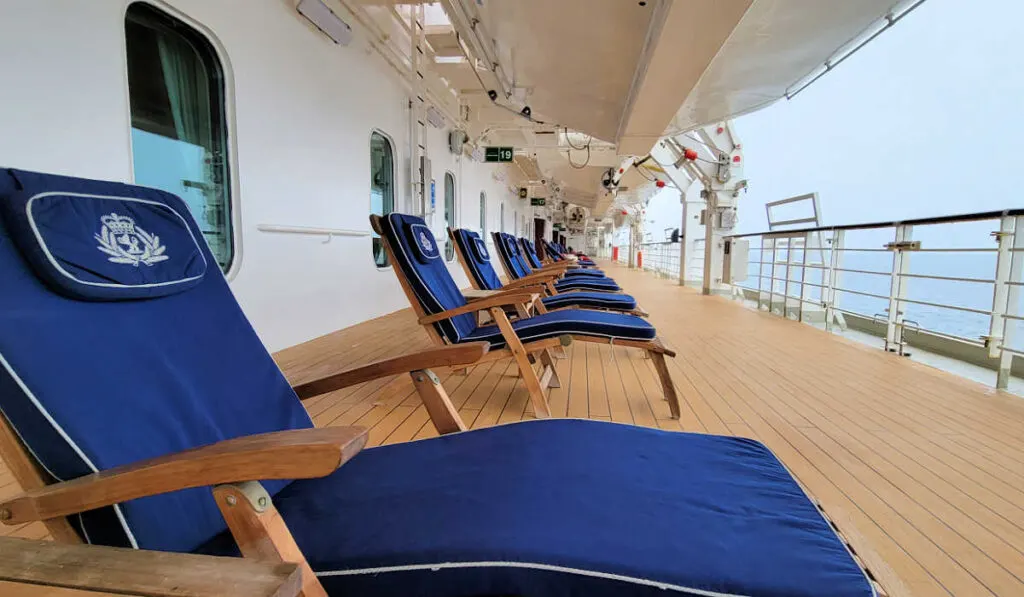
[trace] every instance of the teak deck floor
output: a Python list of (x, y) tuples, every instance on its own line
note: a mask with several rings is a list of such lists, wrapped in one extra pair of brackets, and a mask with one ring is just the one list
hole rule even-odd
[[(1024, 401), (941, 371), (768, 314), (750, 310), (723, 298), (705, 296), (643, 273), (606, 263), (603, 267), (648, 310), (661, 335), (680, 355), (668, 363), (682, 401), (682, 420), (671, 420), (652, 366), (637, 350), (577, 343), (565, 349), (569, 358), (557, 361), (562, 387), (551, 391), (553, 415), (596, 419), (693, 432), (751, 437), (767, 443), (832, 517), (891, 595), (1024, 596)], [(360, 425), (370, 427), (374, 446), (435, 435), (406, 375), (343, 390), (306, 401), (316, 425)], [(340, 362), (355, 365), (430, 346), (408, 309), (330, 334), (274, 355), (294, 383), (318, 377)], [(468, 376), (437, 370), (466, 423), (478, 428), (533, 417), (527, 396), (510, 359), (469, 369)], [(24, 537), (44, 537), (45, 528), (37, 524), (0, 531)], [(19, 489), (5, 470), (0, 473), (0, 495), (11, 495)]]

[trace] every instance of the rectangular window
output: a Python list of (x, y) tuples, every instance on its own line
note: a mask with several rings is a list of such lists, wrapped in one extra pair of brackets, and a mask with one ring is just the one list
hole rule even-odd
[[(455, 209), (456, 209), (456, 201), (455, 176), (450, 172), (446, 172), (444, 178), (444, 191), (445, 195), (444, 210), (445, 221), (448, 228), (453, 229), (456, 227)], [(454, 247), (450, 236), (446, 234), (446, 241), (445, 250), (446, 260), (451, 261), (454, 257)]]
[(185, 23), (145, 3), (137, 2), (128, 7), (126, 15), (126, 41), (132, 136), (133, 164), (136, 183), (165, 190), (183, 198), (222, 269), (227, 271), (233, 258), (234, 248), (231, 215), (231, 185), (224, 71), (212, 43), (202, 34)]
[[(384, 216), (394, 212), (394, 158), (392, 144), (386, 136), (375, 131), (371, 134), (370, 153), (371, 170), (370, 201), (370, 212), (377, 215)], [(372, 241), (372, 248), (374, 260), (377, 267), (387, 267), (389, 263), (383, 244), (379, 236), (375, 232)]]

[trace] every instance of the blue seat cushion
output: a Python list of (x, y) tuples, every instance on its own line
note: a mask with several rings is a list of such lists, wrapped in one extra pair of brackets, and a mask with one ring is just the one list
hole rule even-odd
[(490, 261), (490, 255), (485, 243), (478, 233), (465, 229), (454, 229), (452, 233), (458, 246), (464, 262), (471, 275), (474, 284), (477, 288), (485, 290), (499, 290), (503, 286)]
[[(434, 314), (466, 305), (462, 292), (452, 277), (439, 253), (439, 248), (430, 230), (422, 218), (395, 212), (380, 218), (381, 233), (386, 239), (394, 254), (394, 258), (400, 275), (406, 279), (417, 301), (425, 312)], [(453, 343), (461, 342), (462, 336), (474, 330), (476, 322), (473, 314), (465, 314), (433, 324), (438, 333)]]
[(571, 290), (589, 290), (609, 292), (616, 292), (621, 289), (614, 281), (609, 278), (603, 277), (597, 277), (587, 278), (576, 277), (561, 280), (555, 283), (556, 289), (560, 292)]
[[(330, 595), (425, 595), (636, 596), (695, 595), (771, 597), (871, 597), (874, 591), (851, 555), (784, 467), (764, 445), (748, 439), (669, 432), (594, 421), (555, 419), (511, 424), (366, 450), (327, 478), (295, 481), (275, 498), (276, 505)], [(231, 554), (227, 537), (204, 548), (205, 553)]]
[(599, 269), (587, 269), (579, 268), (577, 269), (570, 269), (565, 272), (565, 278), (584, 277), (607, 277), (603, 271)]
[(542, 302), (548, 309), (557, 309), (567, 307), (577, 307), (631, 311), (637, 309), (637, 301), (630, 295), (614, 293), (590, 292), (581, 291), (560, 294), (543, 298)]
[[(513, 327), (519, 337), (524, 343), (568, 334), (607, 338), (637, 340), (641, 341), (653, 339), (656, 335), (656, 330), (649, 322), (639, 317), (627, 314), (581, 309), (548, 312), (512, 322)], [(487, 325), (479, 327), (465, 338), (464, 341), (488, 341), (494, 349), (506, 345), (497, 325)]]

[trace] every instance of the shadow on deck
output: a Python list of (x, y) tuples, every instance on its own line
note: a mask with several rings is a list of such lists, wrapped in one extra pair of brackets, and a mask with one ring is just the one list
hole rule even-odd
[[(751, 437), (768, 445), (832, 517), (891, 595), (1024, 596), (1024, 400), (932, 368), (828, 334), (811, 327), (747, 309), (724, 298), (703, 296), (647, 274), (604, 263), (609, 274), (638, 299), (668, 345), (680, 354), (668, 364), (680, 397), (683, 417), (672, 421), (651, 362), (636, 350), (577, 342), (566, 349), (567, 359), (556, 361), (563, 387), (552, 390), (549, 398), (554, 416), (598, 419), (682, 431)], [(436, 435), (407, 375), (368, 383), (308, 400), (306, 405), (318, 426), (359, 425), (371, 428), (370, 445), (394, 443)], [(293, 384), (317, 377), (342, 360), (354, 365), (431, 346), (409, 309), (348, 328), (274, 355)], [(470, 427), (481, 427), (533, 417), (528, 398), (511, 359), (470, 368), (467, 375), (437, 370), (458, 411)], [(25, 537), (45, 537), (45, 528), (37, 524), (0, 531)], [(0, 496), (18, 491), (8, 471), (0, 472)]]

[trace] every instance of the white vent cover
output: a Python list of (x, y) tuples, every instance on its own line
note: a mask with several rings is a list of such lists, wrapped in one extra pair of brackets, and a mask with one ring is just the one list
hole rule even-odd
[(337, 44), (346, 46), (352, 41), (353, 35), (351, 27), (343, 21), (326, 5), (320, 0), (300, 0), (296, 7), (298, 12)]

